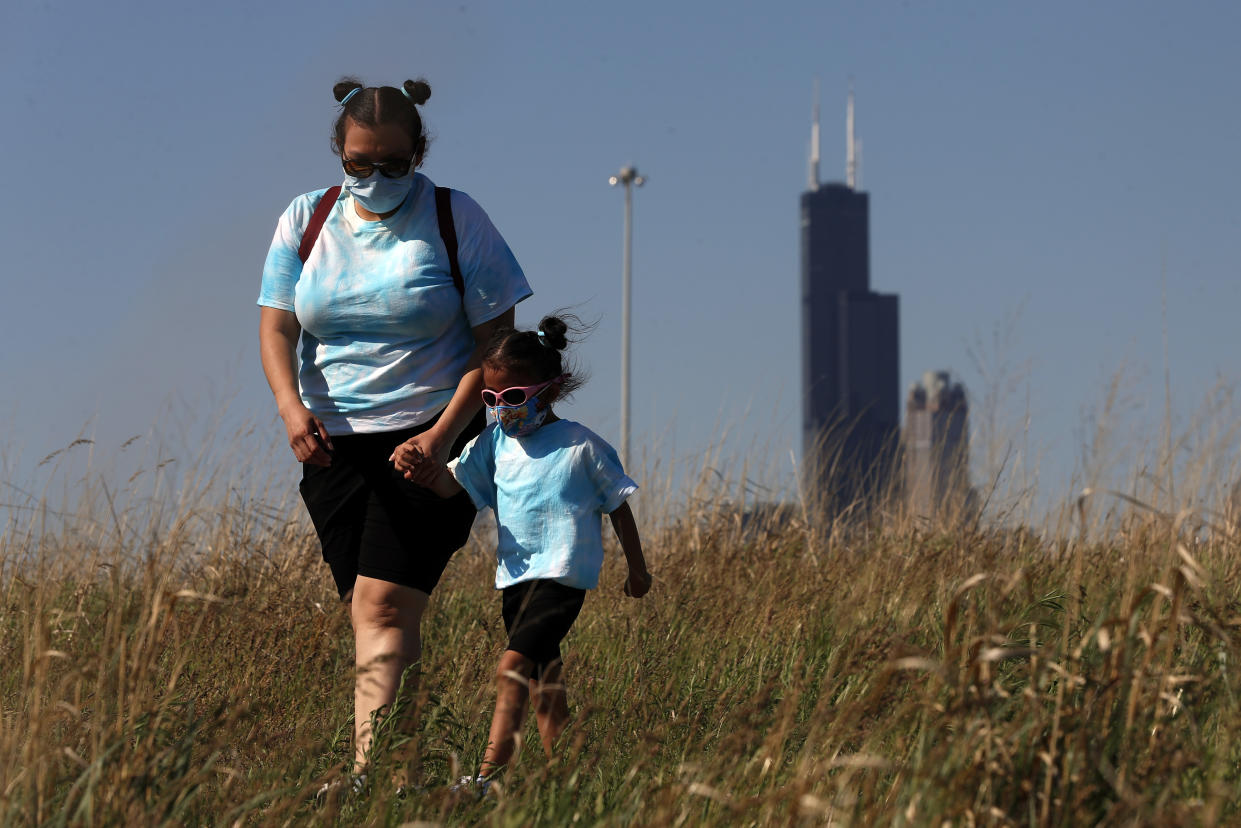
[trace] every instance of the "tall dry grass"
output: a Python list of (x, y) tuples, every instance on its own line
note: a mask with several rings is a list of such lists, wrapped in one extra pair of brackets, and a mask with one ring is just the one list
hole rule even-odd
[[(1180, 478), (1172, 501), (1165, 478), (1138, 469), (1128, 487), (1094, 486), (1043, 527), (947, 516), (935, 525), (903, 516), (893, 503), (828, 515), (795, 494), (774, 507), (753, 462), (728, 470), (718, 452), (699, 457), (698, 483), (680, 498), (649, 480), (637, 507), (656, 584), (648, 599), (622, 597), (623, 562), (614, 554), (565, 646), (573, 722), (554, 761), (545, 761), (532, 728), (514, 764), (484, 800), (460, 800), (447, 785), (481, 759), (493, 697), (491, 678), (504, 641), (490, 551), (477, 542), (454, 559), (427, 612), (424, 664), (377, 732), (370, 784), (360, 796), (338, 786), (321, 802), (312, 796), (323, 782), (339, 779), (350, 755), (352, 663), (349, 630), (299, 506), (286, 488), (257, 484), (242, 442), (227, 463), (200, 462), (177, 474), (157, 455), (125, 483), (97, 473), (67, 487), (80, 495), (59, 515), (37, 491), (9, 511), (0, 545), (0, 818), (4, 824), (399, 824), (412, 821), (500, 825), (557, 824), (1224, 824), (1237, 823), (1241, 720), (1235, 664), (1241, 656), (1238, 539), (1219, 480), (1231, 471), (1218, 458), (1169, 458)], [(240, 489), (219, 468), (250, 481)], [(1216, 429), (1217, 447), (1236, 435)]]

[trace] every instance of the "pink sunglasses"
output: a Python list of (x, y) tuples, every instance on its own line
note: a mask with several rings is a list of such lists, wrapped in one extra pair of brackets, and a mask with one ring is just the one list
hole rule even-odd
[(507, 388), (498, 392), (487, 389), (483, 389), (481, 393), (484, 404), (490, 407), (503, 406), (518, 406), (523, 405), (544, 389), (552, 384), (562, 382), (566, 376), (562, 374), (540, 384), (528, 386), (518, 386)]

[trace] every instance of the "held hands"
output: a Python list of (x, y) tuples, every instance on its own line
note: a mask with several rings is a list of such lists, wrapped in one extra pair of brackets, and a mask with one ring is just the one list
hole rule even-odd
[(402, 473), (407, 480), (419, 485), (430, 487), (447, 462), (452, 445), (433, 428), (412, 437), (398, 446), (389, 459), (397, 470)]
[(299, 462), (328, 467), (331, 463), (330, 453), (333, 449), (330, 436), (321, 420), (313, 415), (303, 404), (280, 412), (285, 425), (290, 446)]
[(627, 579), (624, 585), (624, 591), (625, 595), (635, 598), (641, 598), (650, 590), (652, 583), (652, 575), (645, 569), (638, 570), (631, 568)]

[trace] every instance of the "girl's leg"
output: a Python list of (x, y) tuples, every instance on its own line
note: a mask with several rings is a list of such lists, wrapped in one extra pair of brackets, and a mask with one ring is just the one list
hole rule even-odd
[(535, 665), (530, 659), (513, 650), (506, 650), (502, 655), (496, 674), (497, 690), (497, 700), (489, 737), (480, 772), (485, 777), (509, 763), (514, 750), (514, 736), (519, 731), (524, 720), (528, 698), (527, 684)]
[(541, 679), (531, 679), (529, 683), (531, 697), (541, 739), (546, 755), (550, 758), (553, 754), (554, 746), (563, 732), (569, 720), (566, 689), (562, 662), (558, 659), (550, 664), (544, 671)]
[(358, 672), (355, 687), (355, 765), (357, 771), (363, 769), (372, 738), (370, 719), (374, 711), (393, 702), (404, 670), (421, 659), (420, 621), (429, 599), (427, 594), (418, 590), (363, 576), (357, 576), (350, 606), (356, 644), (355, 664)]

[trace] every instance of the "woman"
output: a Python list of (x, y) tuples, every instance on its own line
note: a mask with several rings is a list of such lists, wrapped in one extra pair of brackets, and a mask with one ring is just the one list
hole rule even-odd
[[(515, 304), (532, 294), (519, 264), (483, 210), (464, 193), (450, 193), (451, 221), (438, 222), (435, 185), (417, 171), (424, 158), (428, 141), (418, 109), (431, 95), (426, 81), (406, 81), (402, 87), (367, 87), (345, 78), (332, 89), (341, 108), (332, 141), (346, 174), (343, 187), (298, 196), (280, 218), (264, 269), (259, 303), (262, 364), (295, 456), (304, 466), (300, 489), (342, 601), (349, 604), (356, 645), (355, 772), (365, 770), (373, 713), (393, 701), (403, 670), (421, 659), (420, 622), (429, 597), (453, 552), (465, 543), (476, 511), (466, 493), (447, 501), (402, 478), (389, 461), (398, 445), (433, 469), (454, 456), (482, 428), (480, 351), (495, 329), (513, 325)], [(459, 272), (454, 274), (448, 251), (455, 235)]]

